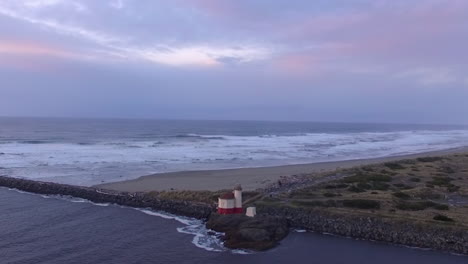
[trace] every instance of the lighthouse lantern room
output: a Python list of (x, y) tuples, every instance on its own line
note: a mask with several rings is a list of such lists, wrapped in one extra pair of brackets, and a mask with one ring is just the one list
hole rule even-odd
[(229, 192), (222, 195), (218, 198), (218, 213), (221, 214), (241, 214), (243, 213), (242, 202), (242, 189), (240, 185), (238, 185), (234, 188), (233, 192)]

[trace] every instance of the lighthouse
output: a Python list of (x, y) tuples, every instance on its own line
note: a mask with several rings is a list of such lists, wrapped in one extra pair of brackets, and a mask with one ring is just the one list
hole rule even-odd
[(242, 202), (242, 187), (239, 185), (237, 185), (232, 192), (229, 192), (222, 195), (218, 198), (218, 213), (221, 214), (241, 214), (243, 213)]
[(240, 184), (239, 184), (237, 185), (236, 185), (233, 192), (234, 192), (235, 204), (234, 213), (242, 214), (243, 213), (242, 202), (242, 188)]

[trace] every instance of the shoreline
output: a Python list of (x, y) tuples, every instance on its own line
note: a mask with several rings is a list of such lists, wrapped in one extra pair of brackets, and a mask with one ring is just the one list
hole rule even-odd
[(135, 192), (164, 191), (172, 190), (215, 191), (229, 188), (239, 183), (243, 186), (244, 190), (254, 190), (267, 187), (284, 177), (328, 172), (333, 170), (380, 163), (405, 159), (409, 159), (430, 156), (435, 156), (459, 153), (468, 152), (468, 146), (442, 150), (403, 155), (383, 157), (367, 159), (360, 159), (336, 161), (290, 165), (228, 169), (210, 170), (186, 171), (159, 173), (140, 177), (136, 179), (99, 184), (92, 187), (94, 187), (118, 191)]

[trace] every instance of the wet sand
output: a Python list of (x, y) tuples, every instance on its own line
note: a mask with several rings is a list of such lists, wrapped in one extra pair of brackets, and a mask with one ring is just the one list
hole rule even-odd
[(244, 190), (255, 190), (276, 182), (283, 176), (288, 176), (315, 173), (330, 171), (341, 168), (348, 168), (356, 166), (379, 163), (403, 159), (431, 156), (437, 156), (458, 153), (468, 152), (468, 147), (459, 148), (415, 154), (371, 159), (362, 159), (315, 163), (294, 165), (252, 168), (228, 169), (215, 170), (187, 171), (164, 173), (156, 174), (145, 176), (132, 180), (95, 185), (101, 188), (120, 191), (137, 192), (171, 190), (208, 190), (212, 191), (224, 189), (228, 189), (238, 183), (242, 184)]

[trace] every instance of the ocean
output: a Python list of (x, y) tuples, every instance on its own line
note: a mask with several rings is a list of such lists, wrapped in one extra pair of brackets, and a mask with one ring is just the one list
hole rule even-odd
[(179, 171), (269, 166), (392, 156), (459, 147), (468, 145), (468, 127), (456, 126), (338, 123), (237, 121), (132, 120), (97, 119), (0, 118), (0, 175), (87, 186), (103, 183), (131, 179), (148, 174)]
[[(398, 155), (459, 147), (468, 145), (468, 128), (459, 126), (363, 124), (236, 121), (200, 121), (80, 119), (0, 118), (0, 175), (89, 186), (100, 183), (134, 178), (152, 173), (187, 170), (232, 168), (294, 164)], [(32, 194), (0, 187), (0, 263), (253, 263), (294, 263), (298, 262), (325, 263), (466, 263), (466, 257), (420, 249), (416, 249), (300, 231), (293, 232), (274, 249), (263, 253), (229, 250), (223, 247), (218, 234), (207, 230), (201, 221), (143, 209), (138, 209), (108, 204), (96, 204), (82, 199)]]

